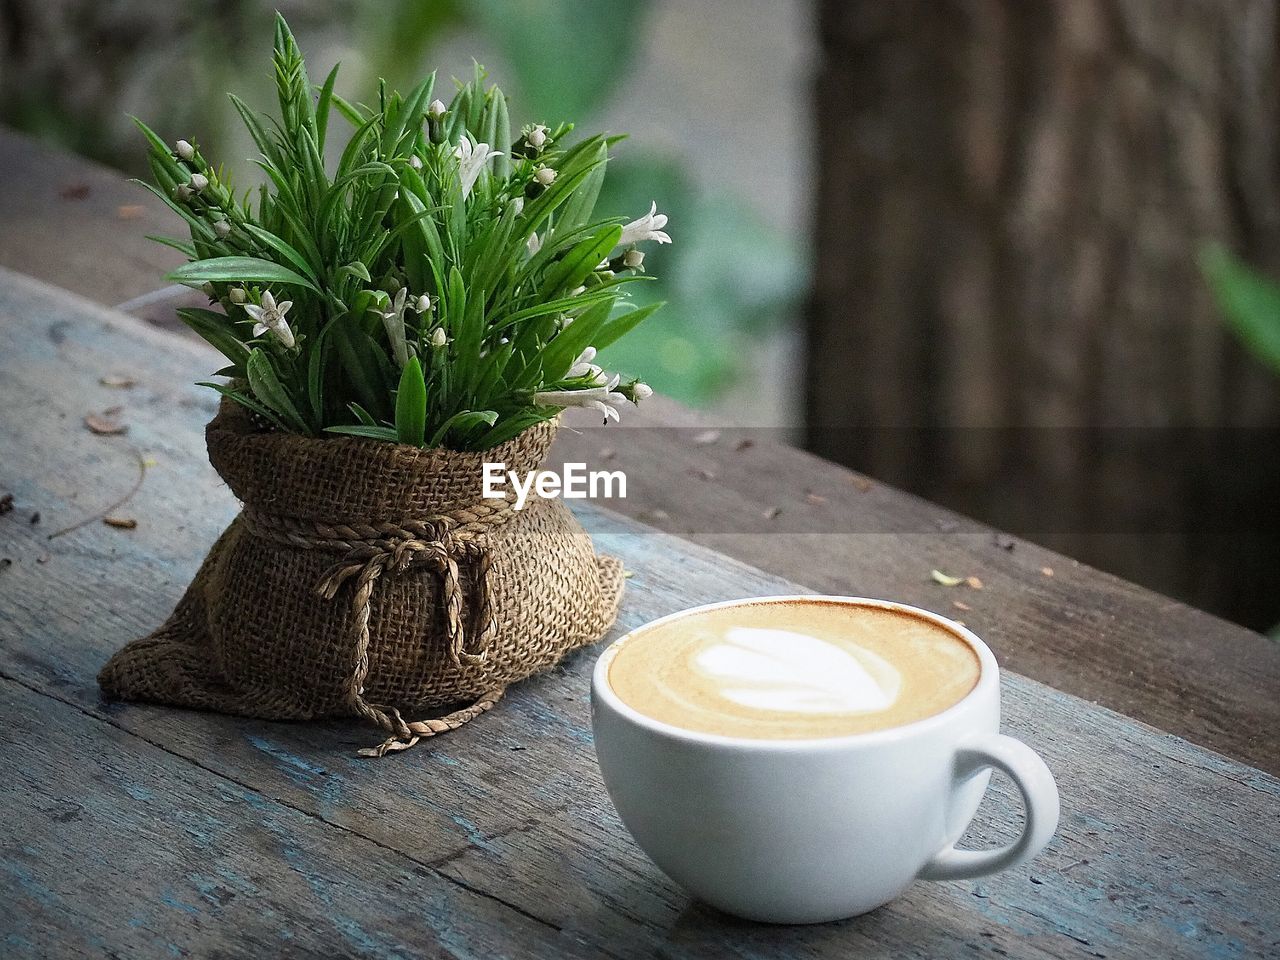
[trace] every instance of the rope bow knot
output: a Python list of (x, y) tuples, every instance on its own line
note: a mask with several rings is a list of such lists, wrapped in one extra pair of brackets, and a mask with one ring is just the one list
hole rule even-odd
[[(245, 518), (253, 532), (297, 547), (343, 553), (341, 558), (323, 574), (315, 589), (322, 598), (332, 601), (351, 580), (351, 607), (354, 624), (354, 667), (348, 679), (347, 701), (355, 712), (392, 734), (380, 746), (358, 751), (363, 756), (381, 756), (413, 746), (422, 738), (450, 731), (492, 708), (502, 694), (501, 688), (488, 692), (472, 705), (437, 719), (406, 722), (395, 707), (369, 703), (364, 696), (369, 667), (371, 601), (378, 580), (423, 567), (440, 578), (446, 648), (452, 662), (458, 669), (485, 664), (496, 627), (489, 582), (488, 530), (510, 518), (510, 505), (504, 501), (488, 501), (452, 516), (439, 516), (424, 520), (366, 525), (328, 525), (246, 510)], [(468, 605), (463, 590), (463, 570), (473, 591)]]

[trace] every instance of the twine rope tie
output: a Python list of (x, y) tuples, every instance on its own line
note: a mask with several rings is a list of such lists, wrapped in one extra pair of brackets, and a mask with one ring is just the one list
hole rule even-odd
[[(440, 579), (446, 646), (452, 663), (459, 668), (485, 664), (496, 627), (488, 575), (490, 562), (486, 532), (509, 517), (509, 504), (499, 501), (470, 508), (457, 515), (434, 517), (427, 520), (369, 525), (325, 525), (246, 510), (245, 517), (254, 533), (301, 548), (339, 553), (343, 556), (323, 574), (315, 589), (322, 598), (332, 601), (350, 580), (354, 649), (353, 668), (347, 680), (346, 700), (354, 712), (391, 734), (379, 746), (358, 750), (359, 755), (376, 757), (410, 748), (422, 739), (451, 731), (493, 708), (504, 692), (500, 687), (483, 694), (475, 703), (440, 718), (407, 722), (396, 707), (371, 703), (364, 696), (369, 670), (371, 598), (380, 579), (426, 567)], [(467, 569), (473, 592), (468, 605), (463, 593), (462, 570)]]

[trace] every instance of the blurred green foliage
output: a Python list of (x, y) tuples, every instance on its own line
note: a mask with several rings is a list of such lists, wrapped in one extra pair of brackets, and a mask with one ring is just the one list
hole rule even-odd
[(1201, 254), (1201, 265), (1211, 285), (1221, 310), (1233, 330), (1256, 357), (1280, 374), (1280, 286), (1246, 264), (1223, 247), (1217, 244), (1206, 247)]

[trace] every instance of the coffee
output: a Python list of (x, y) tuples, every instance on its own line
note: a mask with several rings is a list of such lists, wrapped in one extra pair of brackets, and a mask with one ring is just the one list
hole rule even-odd
[(640, 630), (620, 643), (608, 671), (608, 684), (624, 703), (646, 716), (687, 730), (752, 739), (803, 739), (841, 736), (898, 727), (939, 713), (962, 700), (977, 684), (981, 666), (973, 648), (945, 626), (909, 611), (819, 599), (790, 599), (747, 603), (706, 610)]

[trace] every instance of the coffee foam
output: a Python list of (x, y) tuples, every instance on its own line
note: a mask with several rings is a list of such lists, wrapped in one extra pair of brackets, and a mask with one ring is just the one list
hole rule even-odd
[(837, 736), (899, 726), (938, 713), (962, 699), (976, 684), (980, 670), (977, 654), (961, 638), (941, 624), (905, 611), (824, 600), (758, 601), (706, 611), (638, 631), (619, 645), (607, 676), (612, 689), (629, 706), (655, 719), (690, 730), (749, 738), (784, 739)]
[(725, 632), (724, 639), (701, 649), (693, 658), (693, 665), (726, 699), (751, 708), (776, 712), (812, 714), (877, 712), (889, 708), (897, 700), (901, 686), (901, 673), (890, 663), (871, 651), (855, 645), (842, 645), (803, 633), (772, 628), (732, 627)]

